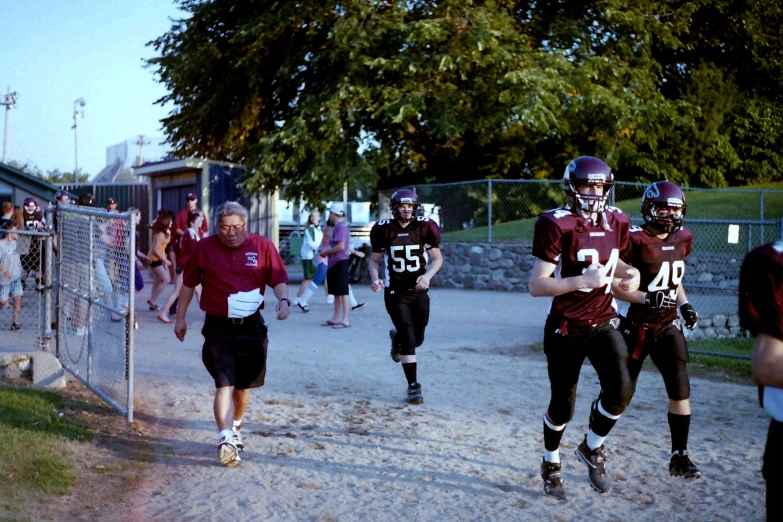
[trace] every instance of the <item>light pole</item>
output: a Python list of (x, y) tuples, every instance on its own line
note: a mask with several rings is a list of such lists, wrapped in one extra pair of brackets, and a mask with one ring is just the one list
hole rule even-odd
[(17, 106), (18, 94), (17, 92), (11, 92), (9, 85), (6, 96), (5, 94), (0, 105), (4, 105), (6, 109), (5, 114), (4, 140), (3, 145), (3, 163), (7, 163), (7, 149), (8, 127), (8, 123), (9, 111)]
[(74, 131), (75, 162), (74, 179), (75, 182), (78, 181), (78, 175), (79, 171), (78, 164), (78, 151), (77, 128), (77, 118), (79, 114), (79, 107), (82, 107), (81, 114), (82, 118), (84, 118), (84, 112), (83, 108), (86, 104), (84, 99), (81, 97), (74, 101), (73, 125), (72, 128)]

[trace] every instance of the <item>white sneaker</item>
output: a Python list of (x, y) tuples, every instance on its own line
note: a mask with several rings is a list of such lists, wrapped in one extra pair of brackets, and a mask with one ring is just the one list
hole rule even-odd
[(330, 305), (334, 303), (334, 295), (329, 294), (326, 299), (326, 304), (328, 304)]
[(238, 465), (241, 461), (239, 457), (238, 449), (231, 439), (234, 437), (230, 437), (226, 436), (221, 439), (218, 448), (218, 455), (220, 463), (228, 467), (233, 467)]
[(236, 427), (232, 428), (233, 432), (233, 436), (232, 441), (237, 448), (239, 452), (243, 452), (245, 448), (243, 442), (240, 431), (242, 427), (240, 427), (239, 431)]

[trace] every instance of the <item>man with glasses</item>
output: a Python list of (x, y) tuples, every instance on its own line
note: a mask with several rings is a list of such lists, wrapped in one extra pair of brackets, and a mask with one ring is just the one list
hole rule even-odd
[(183, 342), (187, 333), (186, 313), (197, 285), (202, 284), (200, 307), (206, 314), (202, 334), (205, 339), (202, 351), (202, 361), (215, 382), (214, 413), (219, 432), (218, 457), (220, 463), (230, 468), (242, 462), (238, 452), (245, 450), (240, 432), (242, 417), (248, 406), (251, 388), (263, 386), (266, 370), (267, 344), (267, 326), (259, 311), (264, 308), (264, 294), (266, 285), (271, 286), (278, 301), (275, 308), (277, 320), (284, 320), (289, 316), (288, 277), (284, 264), (273, 243), (264, 237), (247, 232), (247, 210), (237, 202), (226, 202), (218, 208), (216, 214), (217, 234), (205, 238), (197, 243), (185, 268), (174, 334)]

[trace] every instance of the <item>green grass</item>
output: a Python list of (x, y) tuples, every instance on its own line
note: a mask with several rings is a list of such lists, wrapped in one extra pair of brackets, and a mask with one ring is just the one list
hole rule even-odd
[[(724, 236), (728, 234), (725, 225), (703, 225), (695, 224), (687, 225), (688, 219), (722, 219), (759, 220), (759, 192), (741, 193), (702, 191), (686, 191), (688, 207), (687, 207), (686, 225), (694, 232), (695, 249), (714, 251), (725, 251), (727, 247)], [(503, 223), (495, 223), (492, 227), (493, 242), (532, 240), (536, 217)], [(442, 240), (449, 242), (487, 242), (488, 232), (486, 225), (470, 229), (442, 233)], [(765, 220), (780, 220), (783, 216), (783, 194), (764, 194)], [(640, 217), (640, 208), (641, 196), (635, 196), (631, 198), (614, 202), (616, 206), (632, 217)], [(783, 182), (778, 182), (742, 187), (732, 187), (738, 190), (783, 190)], [(743, 254), (747, 243), (747, 227), (742, 227), (737, 247)], [(752, 239), (754, 244), (758, 244), (758, 227), (754, 227)], [(770, 232), (765, 231), (765, 241), (772, 239)], [(628, 187), (624, 187), (623, 192), (628, 192)]]
[[(753, 349), (753, 338), (732, 338), (730, 339), (711, 339), (689, 340), (688, 345), (690, 356), (690, 362), (688, 366), (688, 371), (690, 375), (709, 379), (714, 378), (747, 384), (750, 384), (751, 372), (751, 361), (746, 359), (740, 359), (728, 357), (693, 354), (694, 351), (747, 355), (752, 355)], [(543, 352), (543, 344), (537, 343), (529, 347), (535, 351)], [(649, 357), (645, 362), (645, 369), (656, 371)]]
[(64, 398), (56, 393), (38, 390), (0, 386), (0, 485), (0, 498), (5, 509), (10, 509), (18, 502), (39, 502), (53, 495), (66, 495), (73, 483), (75, 469), (69, 455), (64, 449), (64, 442), (68, 440), (86, 440), (92, 438), (93, 433), (79, 421), (67, 415), (59, 416), (64, 409)]

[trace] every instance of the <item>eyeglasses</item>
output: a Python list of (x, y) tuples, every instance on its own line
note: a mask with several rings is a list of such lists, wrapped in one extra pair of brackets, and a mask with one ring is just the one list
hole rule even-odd
[(222, 225), (218, 227), (221, 232), (227, 233), (231, 231), (235, 231), (235, 232), (240, 230), (245, 226), (245, 222), (237, 225)]

